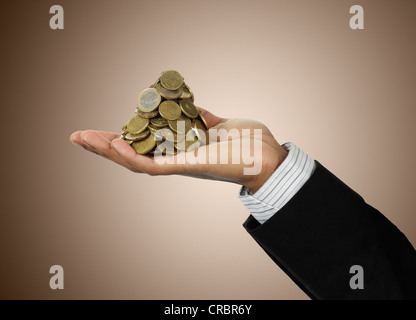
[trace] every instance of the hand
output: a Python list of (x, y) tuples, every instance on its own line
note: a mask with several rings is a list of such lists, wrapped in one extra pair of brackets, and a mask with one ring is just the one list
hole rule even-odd
[[(145, 173), (151, 175), (169, 175), (176, 174), (200, 178), (232, 182), (245, 186), (253, 192), (257, 191), (283, 161), (288, 153), (280, 146), (266, 126), (256, 121), (243, 119), (226, 119), (218, 117), (199, 107), (201, 114), (205, 118), (210, 129), (224, 129), (228, 131), (236, 128), (240, 134), (232, 137), (230, 141), (210, 141), (210, 145), (214, 144), (228, 144), (229, 152), (234, 141), (240, 144), (243, 140), (253, 146), (255, 142), (260, 144), (262, 153), (261, 162), (261, 169), (258, 175), (244, 175), (244, 168), (251, 167), (241, 161), (237, 164), (232, 164), (230, 151), (228, 164), (220, 164), (219, 160), (214, 163), (207, 160), (205, 164), (201, 163), (177, 162), (179, 157), (186, 157), (186, 153), (182, 152), (168, 157), (173, 157), (174, 164), (159, 164), (154, 158), (137, 154), (126, 141), (119, 139), (120, 134), (91, 130), (74, 132), (70, 138), (71, 142), (89, 151), (104, 157), (137, 173)], [(202, 146), (192, 152), (209, 160), (209, 146)], [(261, 140), (253, 134), (254, 129), (262, 129)], [(243, 135), (243, 129), (250, 129), (250, 134)]]

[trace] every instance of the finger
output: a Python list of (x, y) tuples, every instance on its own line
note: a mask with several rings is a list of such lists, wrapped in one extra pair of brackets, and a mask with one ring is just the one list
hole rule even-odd
[(101, 146), (97, 143), (97, 138), (98, 136), (95, 131), (90, 130), (86, 130), (86, 131), (81, 132), (80, 137), (82, 143), (91, 149), (95, 151), (95, 153), (96, 153), (104, 157), (106, 157), (105, 150), (101, 150), (105, 152), (102, 152), (97, 149)]
[[(113, 133), (111, 132), (99, 131), (95, 131), (96, 132), (108, 140), (111, 141), (115, 139), (120, 137), (120, 134)], [(74, 144), (76, 145), (80, 145), (82, 143), (81, 139), (80, 134), (85, 131), (77, 131), (73, 133), (72, 133), (70, 137), (70, 141)], [(85, 130), (88, 131), (92, 131), (94, 130)]]
[(90, 130), (86, 130), (80, 134), (82, 142), (86, 144), (100, 155), (123, 166), (124, 166), (133, 171), (138, 172), (135, 168), (131, 166), (119, 156), (117, 152), (111, 147), (111, 141), (99, 134), (98, 132)]
[(99, 153), (87, 143), (83, 141), (82, 142), (81, 134), (84, 132), (82, 131), (76, 131), (78, 132), (74, 132), (70, 137), (70, 141), (75, 145), (83, 147), (84, 149), (93, 153), (97, 154)]
[(100, 155), (97, 151), (92, 148), (87, 144), (85, 143), (81, 143), (81, 146), (86, 150), (95, 154)]
[(84, 131), (76, 131), (78, 132), (74, 132), (70, 137), (70, 141), (75, 145), (83, 147), (86, 150), (94, 153), (100, 155), (89, 143), (91, 143), (91, 141), (83, 140), (82, 137)]
[(100, 131), (96, 131), (97, 133), (111, 142), (111, 141), (120, 137), (120, 134), (115, 133), (111, 132)]
[[(73, 133), (72, 133), (70, 137), (70, 141), (74, 144), (79, 146), (82, 144), (81, 137), (81, 133), (85, 131), (77, 131)], [(113, 140), (120, 137), (120, 134), (113, 133), (111, 132), (99, 131), (95, 131), (96, 132), (111, 142)], [(86, 130), (88, 131), (92, 131), (94, 130)]]
[(80, 134), (83, 132), (81, 131), (77, 131), (73, 133), (72, 133), (70, 137), (71, 144), (72, 142), (73, 144), (78, 146), (82, 146), (82, 142), (80, 136)]

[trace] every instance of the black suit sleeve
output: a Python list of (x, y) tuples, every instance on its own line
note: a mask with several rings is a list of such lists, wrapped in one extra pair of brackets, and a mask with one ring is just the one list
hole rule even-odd
[[(357, 194), (316, 161), (316, 169), (311, 178), (283, 208), (261, 226), (251, 215), (243, 226), (279, 267), (287, 273), (298, 286), (314, 299), (416, 299), (416, 252), (404, 235), (386, 218), (379, 212), (370, 206)], [(364, 290), (350, 288), (350, 279), (355, 275), (349, 273), (352, 265), (361, 265), (364, 271)]]

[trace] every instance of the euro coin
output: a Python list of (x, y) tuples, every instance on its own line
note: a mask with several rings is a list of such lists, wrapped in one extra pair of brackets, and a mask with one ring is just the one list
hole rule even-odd
[(180, 102), (180, 106), (183, 113), (188, 117), (194, 119), (198, 117), (199, 113), (192, 101), (188, 100), (181, 100)]
[(160, 134), (159, 130), (155, 132), (151, 131), (151, 133), (155, 138), (156, 141), (161, 141), (163, 140), (163, 136)]
[[(177, 71), (169, 70), (161, 73), (160, 77), (151, 85), (139, 94), (137, 102), (136, 114), (127, 124), (122, 127), (122, 134), (119, 138), (126, 141), (139, 154), (146, 154), (153, 157), (161, 153), (166, 154), (176, 154), (177, 151), (191, 151), (208, 142), (209, 138), (208, 126), (206, 121), (198, 109), (194, 104), (194, 95), (190, 87), (184, 82), (184, 78)], [(186, 137), (191, 140), (187, 141)]]
[(168, 128), (162, 128), (157, 131), (157, 135), (161, 137), (162, 140), (167, 140), (173, 142), (175, 141), (175, 137), (176, 135), (173, 131)]
[(197, 132), (199, 139), (203, 144), (208, 144), (209, 140), (209, 134), (205, 126), (201, 120), (197, 119), (196, 119), (194, 123), (194, 128)]
[(192, 127), (191, 120), (181, 115), (177, 120), (169, 121), (168, 122), (169, 127), (174, 131), (177, 133), (179, 133), (186, 134)]
[(195, 137), (191, 140), (189, 140), (187, 139), (181, 142), (175, 143), (175, 146), (178, 151), (193, 151), (199, 147), (200, 145), (200, 143), (197, 137)]
[(145, 119), (140, 117), (141, 116), (135, 115), (127, 124), (127, 131), (133, 134), (138, 134), (142, 132), (148, 127), (149, 123), (149, 119)]
[(160, 80), (161, 83), (164, 88), (170, 90), (175, 90), (179, 89), (182, 85), (184, 80), (182, 76), (176, 71), (172, 70), (168, 70), (170, 71), (166, 71), (161, 75)]
[(182, 95), (183, 91), (182, 87), (176, 90), (171, 90), (165, 89), (159, 82), (155, 87), (161, 96), (167, 99), (176, 99), (180, 97)]
[(208, 125), (205, 119), (199, 111), (199, 118), (202, 122), (207, 130), (209, 129)]
[(168, 126), (168, 122), (165, 118), (161, 117), (156, 117), (158, 118), (154, 118), (150, 119), (150, 123), (155, 127), (162, 128)]
[(161, 97), (157, 90), (153, 88), (148, 88), (141, 92), (138, 98), (138, 109), (143, 112), (151, 112), (155, 110), (159, 105), (161, 101)]
[(154, 133), (158, 131), (159, 129), (159, 128), (154, 126), (150, 123), (148, 127), (149, 130)]
[(154, 136), (150, 134), (149, 136), (142, 140), (134, 142), (131, 145), (136, 152), (137, 153), (142, 155), (152, 151), (156, 144), (156, 142)]
[(151, 112), (142, 112), (140, 109), (136, 108), (136, 114), (143, 118), (145, 118), (149, 119), (157, 117), (159, 115), (159, 111), (157, 109)]
[(167, 140), (165, 141), (161, 141), (156, 143), (156, 148), (161, 152), (164, 154), (172, 155), (176, 154), (176, 152), (175, 147), (173, 142)]
[(186, 139), (186, 135), (183, 133), (174, 133), (174, 142), (181, 142), (185, 140)]
[(132, 141), (138, 141), (143, 139), (147, 137), (150, 133), (150, 131), (148, 130), (146, 130), (138, 134), (136, 134), (128, 133), (124, 136), (125, 140)]
[(161, 116), (167, 120), (174, 120), (178, 119), (181, 114), (181, 109), (178, 104), (173, 101), (168, 100), (161, 103), (159, 107), (159, 112)]
[(160, 81), (160, 76), (153, 84), (148, 87), (151, 88), (156, 88), (156, 86)]
[(190, 99), (193, 103), (194, 101), (194, 95), (192, 91), (189, 86), (185, 83), (183, 83), (182, 88), (183, 93), (182, 94), (180, 98), (183, 99)]

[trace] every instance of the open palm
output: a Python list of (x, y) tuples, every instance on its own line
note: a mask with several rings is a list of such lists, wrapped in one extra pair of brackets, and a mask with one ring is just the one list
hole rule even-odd
[[(278, 143), (266, 126), (256, 121), (243, 119), (226, 119), (218, 117), (203, 109), (199, 108), (209, 127), (216, 130), (224, 129), (229, 133), (232, 129), (239, 134), (230, 137), (228, 141), (210, 141), (210, 144), (217, 144), (221, 150), (221, 144), (227, 144), (230, 151), (233, 143), (249, 142), (251, 147), (256, 143), (261, 145), (261, 167), (257, 175), (244, 175), (244, 168), (251, 167), (242, 161), (235, 164), (231, 160), (232, 153), (228, 152), (229, 161), (225, 164), (219, 162), (210, 160), (209, 147), (204, 145), (192, 152), (199, 157), (208, 159), (203, 163), (190, 163), (185, 152), (170, 156), (173, 164), (167, 163), (161, 164), (152, 157), (137, 154), (125, 140), (118, 139), (119, 134), (107, 132), (90, 130), (74, 132), (71, 136), (71, 142), (127, 168), (135, 173), (146, 173), (150, 175), (169, 175), (176, 174), (201, 178), (232, 182), (246, 186), (253, 192), (257, 191), (261, 186), (286, 157), (287, 153)], [(262, 135), (259, 137), (253, 134), (254, 129), (261, 129)], [(249, 129), (249, 135), (245, 129)], [(182, 161), (177, 161), (182, 157)]]

